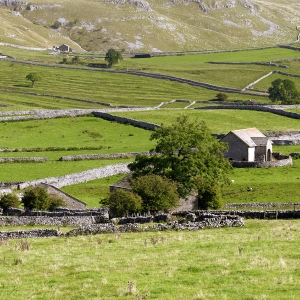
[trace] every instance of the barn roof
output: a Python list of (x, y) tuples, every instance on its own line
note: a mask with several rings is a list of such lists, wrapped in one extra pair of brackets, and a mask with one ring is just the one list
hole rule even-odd
[(266, 145), (268, 141), (268, 138), (261, 132), (258, 129), (254, 128), (248, 128), (246, 129), (237, 130), (231, 131), (231, 132), (250, 147), (254, 147), (260, 145)]

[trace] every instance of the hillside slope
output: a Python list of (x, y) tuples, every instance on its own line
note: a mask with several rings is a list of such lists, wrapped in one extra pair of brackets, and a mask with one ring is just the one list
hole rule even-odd
[(0, 11), (0, 45), (6, 45), (8, 44), (12, 46), (33, 49), (41, 50), (47, 48), (52, 48), (53, 45), (58, 46), (64, 43), (68, 44), (76, 50), (79, 51), (84, 51), (78, 44), (74, 42), (69, 38), (64, 36), (60, 33), (34, 24), (25, 18), (20, 14), (18, 12), (14, 12), (7, 9), (1, 8)]
[(295, 0), (264, 0), (260, 1), (242, 0), (34, 0), (28, 5), (15, 5), (14, 9), (20, 9), (20, 13), (34, 24), (38, 28), (50, 27), (56, 24), (56, 31), (68, 36), (82, 46), (85, 50), (104, 51), (111, 47), (135, 52), (144, 51), (172, 51), (195, 50), (222, 49), (269, 46), (279, 44), (293, 43), (297, 41), (300, 31), (296, 29), (300, 24), (300, 2)]

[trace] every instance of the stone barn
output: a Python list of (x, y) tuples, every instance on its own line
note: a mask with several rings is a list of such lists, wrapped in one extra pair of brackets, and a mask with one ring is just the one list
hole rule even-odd
[(72, 48), (65, 44), (62, 44), (62, 45), (58, 47), (58, 50), (61, 52), (72, 52)]
[(227, 142), (229, 147), (228, 152), (224, 153), (224, 156), (230, 160), (235, 161), (247, 161), (251, 162), (256, 161), (271, 161), (272, 157), (272, 141), (256, 128), (249, 128), (246, 129), (230, 131), (225, 137), (221, 139), (221, 142)]

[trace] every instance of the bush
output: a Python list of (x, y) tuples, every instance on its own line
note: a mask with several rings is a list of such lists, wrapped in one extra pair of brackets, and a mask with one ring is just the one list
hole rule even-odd
[(219, 186), (209, 186), (202, 190), (198, 191), (198, 208), (202, 210), (214, 209), (218, 209), (222, 207), (222, 200), (221, 191)]
[(167, 210), (174, 207), (178, 206), (179, 202), (179, 197), (176, 184), (172, 181), (168, 179), (158, 175), (150, 174), (152, 175), (148, 175), (142, 176), (136, 178), (131, 181), (131, 185), (133, 192), (137, 193), (142, 198), (143, 202), (143, 211), (156, 211)]
[(5, 212), (9, 207), (13, 207), (18, 208), (20, 204), (20, 201), (17, 195), (12, 193), (7, 193), (9, 194), (3, 194), (0, 198), (0, 206), (4, 211)]
[(52, 194), (50, 194), (49, 197), (49, 205), (48, 210), (50, 211), (54, 211), (59, 207), (61, 207), (66, 206), (66, 205), (63, 199), (60, 197), (56, 195)]
[(111, 193), (108, 198), (101, 200), (100, 199), (100, 204), (109, 207), (111, 216), (114, 217), (126, 216), (129, 213), (137, 212), (141, 211), (142, 207), (142, 199), (139, 195), (135, 194), (130, 191), (126, 191), (121, 189), (117, 189), (116, 191)]
[(216, 96), (217, 100), (220, 101), (225, 101), (229, 98), (228, 97), (226, 94), (222, 93), (218, 93)]
[(31, 210), (35, 209), (36, 210), (54, 210), (58, 207), (61, 206), (65, 206), (64, 200), (55, 195), (51, 195), (47, 193), (46, 189), (40, 186), (33, 187), (31, 186), (26, 189), (22, 198), (22, 204), (23, 202), (25, 208), (27, 208)]

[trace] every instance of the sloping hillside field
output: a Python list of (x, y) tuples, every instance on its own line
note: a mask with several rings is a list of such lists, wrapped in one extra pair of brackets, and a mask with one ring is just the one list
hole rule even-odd
[[(47, 51), (33, 52), (1, 45), (0, 51), (9, 56), (0, 61), (0, 182), (21, 182), (55, 176), (67, 175), (115, 164), (131, 162), (134, 158), (126, 156), (111, 158), (83, 159), (75, 155), (141, 152), (150, 150), (154, 145), (149, 139), (152, 131), (124, 124), (97, 118), (92, 112), (99, 111), (157, 124), (172, 124), (180, 114), (187, 115), (193, 121), (204, 120), (213, 133), (226, 133), (232, 130), (255, 127), (264, 132), (269, 131), (292, 135), (300, 132), (299, 119), (267, 112), (225, 108), (229, 104), (235, 104), (239, 108), (247, 105), (273, 105), (266, 92), (275, 78), (291, 79), (300, 91), (299, 51), (280, 48), (201, 54), (134, 59), (127, 57), (111, 68), (107, 68), (103, 56), (91, 54), (70, 54), (63, 63), (64, 54), (49, 55)], [(75, 228), (67, 226), (21, 226), (0, 226), (0, 300), (44, 299), (124, 299), (259, 300), (263, 299), (286, 300), (299, 300), (300, 289), (299, 254), (300, 220), (256, 220), (244, 219), (245, 226), (213, 228), (200, 230), (174, 230), (103, 234), (20, 239), (6, 239), (1, 232), (51, 228), (65, 233)], [(88, 31), (94, 31), (93, 39), (98, 36), (97, 44), (119, 45), (115, 35), (123, 38), (130, 22), (138, 26), (133, 43), (142, 42), (147, 29), (153, 36), (153, 28), (161, 27), (151, 42), (154, 48), (158, 39), (167, 50), (167, 36), (172, 25), (183, 29), (165, 16), (185, 20), (187, 35), (196, 46), (192, 28), (201, 25), (195, 14), (185, 17), (191, 8), (209, 10), (202, 16), (205, 35), (196, 38), (211, 36), (212, 28), (217, 28), (220, 32), (208, 46), (223, 44), (223, 40), (236, 41), (237, 28), (241, 28), (240, 18), (247, 20), (245, 27), (252, 26), (252, 35), (258, 36), (261, 31), (265, 36), (279, 14), (278, 7), (289, 16), (283, 23), (297, 22), (298, 2), (278, 0), (253, 3), (244, 1), (226, 3), (240, 8), (240, 15), (247, 9), (248, 15), (233, 17), (229, 7), (228, 14), (220, 19), (219, 6), (224, 6), (225, 2), (178, 3), (150, 1), (117, 2), (113, 1), (85, 1), (86, 6), (80, 10), (82, 0), (57, 2), (40, 0), (21, 12), (23, 16), (36, 22), (36, 26), (44, 28), (61, 17), (67, 20), (58, 31), (78, 38), (74, 31), (81, 31), (81, 44), (85, 44)], [(277, 168), (255, 168), (233, 169), (230, 175), (231, 184), (222, 188), (223, 204), (262, 203), (288, 203), (288, 208), (297, 209), (300, 196), (300, 161), (295, 155), (292, 166)], [(62, 190), (85, 202), (88, 208), (99, 207), (99, 200), (108, 196), (109, 186), (125, 176), (116, 175), (63, 187)], [(300, 152), (300, 144), (273, 146), (273, 151), (285, 153)], [(287, 106), (275, 106), (278, 111), (285, 110), (299, 113), (299, 105)], [(25, 78), (30, 73), (36, 73), (41, 77), (33, 84)], [(221, 103), (215, 101), (220, 91), (229, 97)], [(116, 22), (124, 25), (123, 31), (112, 33)], [(283, 36), (282, 25), (277, 30), (278, 41), (291, 36)], [(42, 158), (42, 162), (22, 161), (21, 158)], [(222, 32), (222, 24), (231, 25), (232, 32)], [(64, 161), (62, 156), (76, 156), (74, 160)], [(127, 12), (134, 12), (135, 17), (127, 21)], [(87, 24), (88, 10), (94, 20)], [(103, 43), (107, 33), (112, 38)], [(273, 42), (277, 39), (269, 32)], [(72, 59), (78, 55), (76, 64)], [(247, 39), (246, 31), (241, 30)], [(48, 14), (50, 7), (53, 14)]]

